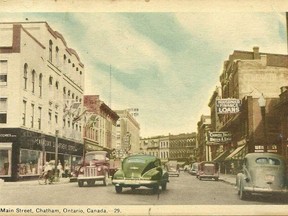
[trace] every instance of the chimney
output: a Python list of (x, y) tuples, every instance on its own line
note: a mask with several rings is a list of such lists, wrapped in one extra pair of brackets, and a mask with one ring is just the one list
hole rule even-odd
[(260, 59), (259, 48), (260, 47), (253, 47), (253, 58), (256, 59)]

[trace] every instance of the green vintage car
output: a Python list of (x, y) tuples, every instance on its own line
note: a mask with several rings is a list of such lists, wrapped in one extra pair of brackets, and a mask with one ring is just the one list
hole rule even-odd
[(115, 189), (117, 193), (121, 193), (123, 187), (130, 187), (132, 190), (141, 186), (146, 186), (144, 187), (152, 188), (154, 193), (158, 192), (160, 185), (162, 190), (166, 190), (167, 184), (169, 181), (169, 177), (167, 172), (162, 168), (160, 159), (154, 156), (148, 155), (133, 155), (125, 158), (122, 163), (121, 169), (117, 171), (114, 175), (112, 180), (112, 184), (115, 185)]

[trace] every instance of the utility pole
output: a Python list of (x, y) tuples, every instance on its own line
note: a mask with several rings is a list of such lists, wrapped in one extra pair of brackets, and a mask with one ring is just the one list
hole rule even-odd
[(286, 12), (286, 30), (287, 44), (287, 54), (288, 52), (288, 12)]

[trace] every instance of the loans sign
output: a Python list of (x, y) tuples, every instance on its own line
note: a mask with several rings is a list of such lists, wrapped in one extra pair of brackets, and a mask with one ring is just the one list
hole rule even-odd
[(240, 112), (241, 102), (241, 100), (237, 99), (233, 99), (227, 98), (229, 99), (217, 99), (216, 102), (216, 108), (217, 114), (223, 114), (236, 113)]

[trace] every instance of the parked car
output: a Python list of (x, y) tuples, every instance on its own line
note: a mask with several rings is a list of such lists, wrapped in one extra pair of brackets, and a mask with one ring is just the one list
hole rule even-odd
[(169, 177), (167, 172), (162, 168), (160, 159), (154, 156), (148, 155), (133, 155), (125, 158), (122, 163), (121, 169), (117, 171), (114, 175), (112, 180), (112, 184), (115, 185), (115, 189), (117, 193), (121, 193), (123, 187), (130, 187), (131, 189), (135, 189), (144, 186), (150, 188), (152, 188), (154, 193), (158, 192), (160, 185), (162, 190), (166, 190), (167, 184), (169, 181)]
[(219, 167), (218, 163), (210, 161), (203, 161), (198, 164), (197, 178), (200, 180), (202, 180), (204, 178), (213, 179), (217, 181), (218, 181), (219, 177)]
[(272, 153), (249, 153), (245, 156), (244, 160), (242, 172), (237, 174), (236, 179), (236, 187), (238, 191), (238, 194), (241, 200), (247, 199), (250, 195), (255, 194), (287, 194), (287, 178), (286, 167), (284, 159), (279, 155)]
[(180, 171), (180, 169), (177, 161), (168, 161), (165, 166), (166, 166), (166, 170), (168, 171), (169, 176), (175, 176), (179, 177)]
[(192, 175), (195, 175), (196, 177), (198, 170), (198, 164), (200, 163), (196, 162), (194, 163), (193, 163), (190, 170), (189, 169), (189, 173)]
[(105, 151), (93, 151), (86, 153), (84, 162), (83, 163), (79, 170), (77, 178), (78, 186), (82, 187), (86, 181), (89, 186), (95, 185), (95, 181), (103, 181), (103, 185), (108, 185), (109, 177), (109, 169), (110, 165), (109, 162), (108, 153)]

